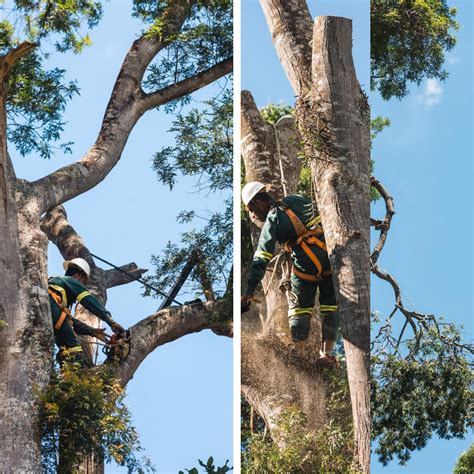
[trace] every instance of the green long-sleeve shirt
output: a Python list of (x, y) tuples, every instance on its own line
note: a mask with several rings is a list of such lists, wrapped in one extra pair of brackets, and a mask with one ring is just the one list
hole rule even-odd
[[(109, 325), (111, 325), (112, 321), (110, 312), (100, 303), (98, 299), (91, 294), (82, 283), (73, 277), (65, 276), (61, 276), (59, 277), (54, 277), (49, 279), (48, 286), (63, 296), (63, 303), (70, 307), (76, 302), (98, 317)], [(75, 318), (72, 318), (75, 331), (79, 334), (90, 335), (93, 328)], [(64, 294), (56, 288), (54, 286), (61, 288), (65, 291), (66, 301), (64, 301)]]
[[(297, 238), (296, 232), (290, 219), (282, 208), (286, 207), (290, 208), (302, 222), (309, 228), (320, 221), (317, 218), (318, 212), (315, 207), (313, 211), (313, 203), (306, 197), (298, 195), (289, 195), (281, 201), (282, 206), (277, 206), (270, 210), (264, 223), (249, 271), (246, 294), (251, 295), (254, 293), (257, 286), (263, 278), (268, 264), (272, 258), (275, 248), (276, 242), (282, 244)], [(301, 271), (306, 272), (314, 271), (314, 267), (305, 254), (299, 246), (295, 246), (292, 252), (291, 256), (293, 264)]]

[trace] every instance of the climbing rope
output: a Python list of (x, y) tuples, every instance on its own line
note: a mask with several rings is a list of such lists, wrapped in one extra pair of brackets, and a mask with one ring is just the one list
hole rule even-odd
[(282, 161), (280, 143), (278, 135), (277, 127), (275, 126), (278, 124), (273, 124), (273, 126), (275, 138), (279, 163), (280, 173), (280, 178), (283, 190), (284, 195), (285, 197), (287, 196), (287, 192), (286, 187), (287, 182), (284, 176), (283, 165)]
[(132, 279), (139, 282), (147, 288), (170, 300), (174, 302), (180, 306), (184, 305), (173, 298), (169, 298), (168, 295), (149, 284), (137, 277), (108, 261), (92, 253), (90, 253), (91, 256), (110, 266), (124, 274), (128, 275)]

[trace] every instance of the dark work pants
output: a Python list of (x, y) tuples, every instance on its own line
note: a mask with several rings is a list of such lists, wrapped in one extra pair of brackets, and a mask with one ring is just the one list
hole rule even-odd
[(296, 300), (290, 303), (288, 315), (290, 327), (293, 339), (298, 340), (303, 340), (307, 339), (309, 333), (311, 316), (314, 308), (317, 290), (319, 289), (319, 296), (320, 314), (322, 321), (322, 336), (323, 340), (337, 340), (340, 322), (340, 318), (337, 309), (334, 287), (331, 275), (325, 277), (321, 280), (317, 282), (312, 282), (303, 280), (292, 273), (291, 278), (291, 291), (296, 295)]

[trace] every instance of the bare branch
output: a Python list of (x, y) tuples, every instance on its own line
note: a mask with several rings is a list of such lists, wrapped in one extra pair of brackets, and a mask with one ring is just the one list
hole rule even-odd
[(157, 107), (178, 98), (191, 93), (208, 85), (233, 71), (233, 57), (230, 57), (202, 72), (150, 94), (145, 95), (142, 99), (142, 107), (147, 110)]
[[(414, 351), (416, 351), (418, 343), (421, 337), (422, 331), (432, 331), (438, 340), (447, 346), (454, 348), (458, 351), (474, 354), (474, 346), (470, 344), (463, 344), (442, 334), (441, 327), (444, 323), (439, 322), (435, 315), (419, 313), (418, 311), (409, 311), (404, 305), (401, 294), (401, 288), (394, 278), (388, 273), (382, 270), (376, 265), (372, 267), (372, 272), (380, 278), (389, 283), (392, 287), (394, 291), (396, 303), (396, 309), (402, 313), (413, 330), (416, 340)], [(400, 334), (397, 345), (401, 339)], [(396, 312), (394, 311), (391, 316)]]
[[(377, 266), (373, 264), (371, 271), (380, 278), (389, 283), (392, 287), (395, 295), (396, 307), (400, 309), (400, 311), (402, 307), (404, 309), (401, 293), (400, 287), (394, 278), (388, 273), (383, 271)], [(418, 336), (418, 331), (413, 319), (412, 315), (407, 312), (406, 317), (408, 322), (412, 328), (415, 336)]]
[[(87, 191), (101, 182), (118, 162), (131, 132), (138, 120), (147, 110), (144, 106), (143, 93), (141, 89), (141, 82), (148, 66), (155, 56), (171, 42), (189, 14), (195, 1), (185, 1), (175, 0), (170, 2), (162, 17), (163, 21), (167, 28), (167, 34), (160, 38), (146, 34), (134, 42), (126, 56), (115, 83), (104, 117), (99, 134), (95, 142), (82, 159), (75, 163), (59, 169), (51, 174), (31, 183), (31, 187), (38, 200), (40, 214), (74, 197)], [(168, 96), (173, 98), (173, 93)]]
[(225, 323), (221, 321), (231, 320), (232, 306), (227, 300), (222, 299), (215, 301), (177, 307), (169, 307), (150, 316), (130, 328), (131, 339), (130, 352), (126, 360), (116, 366), (116, 375), (123, 387), (128, 383), (143, 360), (158, 347), (187, 335), (207, 329), (218, 329), (222, 335), (231, 335), (229, 330), (226, 334), (221, 330), (225, 326), (230, 327), (230, 323)]
[(372, 265), (375, 265), (385, 244), (393, 215), (395, 214), (393, 198), (389, 194), (385, 187), (373, 176), (371, 176), (370, 181), (371, 185), (378, 191), (384, 200), (386, 208), (386, 213), (383, 221), (375, 220), (371, 219), (371, 225), (374, 225), (376, 230), (380, 230), (380, 234), (379, 239), (372, 253), (371, 258)]
[(105, 271), (106, 283), (106, 287), (107, 289), (122, 285), (136, 281), (131, 277), (122, 272), (126, 272), (137, 278), (141, 278), (149, 269), (142, 269), (137, 266), (133, 261), (132, 263), (127, 264), (120, 267), (121, 271), (114, 269), (112, 269)]
[(82, 238), (68, 222), (66, 210), (63, 206), (58, 206), (54, 208), (41, 219), (41, 229), (47, 236), (50, 241), (54, 243), (65, 260), (68, 260), (79, 257), (86, 259), (93, 270), (96, 266)]

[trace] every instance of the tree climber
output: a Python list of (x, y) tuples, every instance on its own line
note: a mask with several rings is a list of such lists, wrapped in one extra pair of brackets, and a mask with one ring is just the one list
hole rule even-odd
[(48, 286), (54, 330), (55, 342), (59, 348), (58, 361), (62, 360), (67, 356), (71, 356), (86, 366), (89, 362), (85, 357), (81, 344), (76, 335), (85, 335), (94, 337), (107, 343), (107, 336), (104, 329), (92, 327), (77, 319), (72, 317), (70, 309), (75, 302), (79, 303), (89, 311), (108, 324), (115, 333), (121, 333), (125, 331), (123, 327), (112, 319), (110, 314), (95, 296), (89, 293), (84, 285), (89, 281), (90, 273), (90, 268), (87, 262), (82, 257), (63, 262), (63, 266), (66, 271), (65, 276), (49, 278)]
[(339, 314), (337, 310), (334, 287), (331, 274), (331, 270), (320, 217), (311, 200), (300, 195), (289, 195), (280, 202), (275, 201), (268, 191), (271, 187), (258, 182), (248, 182), (242, 190), (242, 199), (248, 210), (264, 223), (249, 271), (247, 289), (242, 298), (242, 305), (248, 305), (253, 300), (256, 288), (264, 276), (267, 265), (272, 259), (276, 243), (285, 244), (286, 250), (290, 254), (292, 263), (291, 286), (288, 316), (292, 339), (299, 342), (308, 338), (310, 326), (310, 320), (315, 302), (316, 292), (319, 287), (319, 299), (322, 322), (322, 347), (319, 360), (334, 365), (336, 361), (332, 353), (337, 338), (339, 325)]

